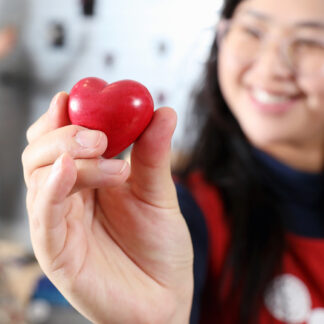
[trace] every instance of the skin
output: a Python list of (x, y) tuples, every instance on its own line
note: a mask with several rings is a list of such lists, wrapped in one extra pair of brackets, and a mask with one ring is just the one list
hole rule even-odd
[[(23, 154), (24, 175), (28, 189), (27, 198), (31, 238), (35, 254), (44, 272), (76, 309), (94, 323), (187, 323), (189, 319), (193, 289), (193, 254), (190, 235), (179, 209), (176, 193), (170, 170), (170, 142), (176, 123), (176, 114), (171, 108), (161, 108), (155, 111), (152, 122), (134, 146), (131, 159), (131, 168), (126, 161), (99, 158), (107, 146), (107, 139), (103, 133), (68, 124), (67, 109), (68, 94), (62, 92), (54, 98), (49, 109), (26, 133), (29, 143)], [(87, 148), (79, 144), (89, 143)]]
[[(250, 142), (260, 149), (265, 151), (279, 160), (296, 169), (317, 174), (324, 169), (324, 76), (315, 78), (295, 76), (280, 54), (280, 43), (291, 34), (291, 26), (302, 21), (324, 21), (324, 5), (322, 0), (284, 0), (248, 0), (241, 3), (235, 11), (235, 16), (244, 15), (249, 17), (250, 21), (272, 33), (274, 39), (262, 53), (257, 60), (244, 66), (235, 63), (235, 56), (231, 50), (230, 41), (224, 40), (221, 47), (219, 62), (219, 77), (222, 90), (231, 110)], [(251, 92), (255, 88), (260, 88), (276, 94), (299, 97), (294, 101), (293, 108), (281, 114), (272, 114), (260, 112), (250, 98)], [(268, 18), (270, 22), (252, 17), (247, 12), (252, 11)]]
[[(28, 145), (23, 154), (24, 175), (28, 190), (27, 199), (31, 238), (35, 254), (44, 272), (76, 309), (94, 323), (178, 323), (188, 323), (193, 291), (193, 253), (189, 232), (180, 211), (170, 169), (170, 142), (176, 123), (176, 113), (170, 108), (159, 108), (154, 114), (152, 122), (135, 144), (132, 151), (131, 166), (120, 160), (104, 160), (99, 157), (106, 149), (108, 139), (102, 133), (94, 131), (85, 133), (82, 127), (69, 125), (67, 114), (67, 93), (59, 93), (53, 100), (48, 111), (27, 131)], [(294, 167), (315, 173), (323, 168), (324, 115), (321, 83), (315, 80), (296, 79), (278, 57), (275, 45), (269, 47), (255, 64), (243, 67), (234, 64), (227, 44), (223, 44), (220, 54), (219, 76), (222, 89), (231, 109), (250, 141), (255, 145)], [(240, 7), (254, 8), (278, 20), (292, 23), (301, 19), (324, 19), (323, 0), (249, 0), (243, 2)], [(284, 114), (273, 116), (262, 114), (255, 109), (249, 97), (249, 89), (254, 86), (299, 95), (295, 107)], [(89, 143), (87, 149), (79, 143)]]

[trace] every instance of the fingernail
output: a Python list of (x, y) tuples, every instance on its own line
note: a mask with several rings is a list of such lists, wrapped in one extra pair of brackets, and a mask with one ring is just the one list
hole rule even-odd
[(82, 147), (89, 148), (95, 148), (99, 143), (102, 135), (100, 132), (91, 130), (82, 130), (77, 133), (75, 137), (76, 142), (82, 146)]
[(127, 162), (122, 160), (109, 160), (101, 159), (103, 160), (99, 160), (98, 165), (99, 169), (108, 174), (120, 174), (125, 170), (127, 166)]
[(60, 95), (60, 93), (59, 93), (55, 95), (51, 101), (49, 109), (49, 111), (52, 115), (53, 114), (55, 110), (57, 101)]
[(66, 92), (62, 91), (58, 93), (53, 97), (53, 98), (50, 104), (50, 106), (49, 110), (50, 114), (52, 114), (56, 111), (57, 107), (60, 103), (59, 101), (62, 100), (63, 96), (63, 94), (66, 94), (64, 93)]

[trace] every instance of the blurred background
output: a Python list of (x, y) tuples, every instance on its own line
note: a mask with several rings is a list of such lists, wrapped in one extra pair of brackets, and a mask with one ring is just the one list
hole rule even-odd
[(152, 94), (156, 106), (171, 106), (177, 111), (179, 120), (173, 141), (174, 154), (181, 152), (188, 143), (183, 140), (185, 122), (190, 102), (190, 92), (198, 83), (215, 31), (221, 0), (204, 0), (200, 1), (186, 0), (55, 0), (0, 0), (0, 226), (0, 323), (88, 323), (73, 310), (42, 274), (33, 257), (29, 236), (21, 162), (21, 154), (26, 144), (25, 133), (28, 126), (47, 110), (50, 101), (54, 94), (62, 90), (69, 92), (73, 85), (83, 77), (93, 76), (103, 78), (109, 83), (124, 79), (134, 79), (144, 84)]

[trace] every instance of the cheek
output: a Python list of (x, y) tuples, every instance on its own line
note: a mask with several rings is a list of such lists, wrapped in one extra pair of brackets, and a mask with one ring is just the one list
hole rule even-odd
[(306, 107), (315, 112), (316, 111), (323, 110), (324, 106), (324, 77), (320, 77), (316, 78), (312, 77), (313, 78), (301, 78), (298, 82), (303, 92), (305, 93), (306, 99), (305, 103)]
[(259, 147), (263, 147), (274, 144), (287, 144), (292, 143), (300, 145), (314, 143), (319, 141), (324, 142), (324, 109), (316, 110), (305, 109), (305, 103), (301, 102), (293, 109), (291, 111), (281, 115), (275, 115), (273, 116), (260, 113), (253, 108), (247, 97), (245, 97), (235, 111), (237, 119), (243, 131), (251, 143), (252, 143)]
[(229, 108), (247, 137), (251, 142), (261, 147), (273, 143), (313, 141), (316, 138), (320, 137), (324, 140), (324, 78), (319, 83), (319, 80), (301, 80), (300, 85), (303, 92), (307, 94), (305, 100), (298, 103), (295, 109), (284, 115), (278, 116), (271, 116), (260, 113), (253, 106), (249, 97), (249, 92), (243, 81), (246, 74), (246, 69), (240, 67), (230, 54), (223, 50), (219, 53), (218, 73), (218, 77), (223, 95), (227, 103)]
[(220, 51), (219, 57), (218, 70), (218, 77), (223, 96), (228, 104), (229, 108), (235, 116), (235, 108), (238, 104), (237, 101), (239, 101), (239, 93), (241, 88), (240, 83), (240, 76), (242, 73), (241, 69), (229, 51), (224, 50)]

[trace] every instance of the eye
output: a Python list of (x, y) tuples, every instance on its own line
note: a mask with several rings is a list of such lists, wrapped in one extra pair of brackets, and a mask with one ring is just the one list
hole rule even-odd
[(243, 32), (248, 35), (253, 37), (254, 38), (259, 39), (261, 38), (263, 33), (262, 32), (262, 31), (256, 28), (248, 26), (242, 26), (242, 32)]
[(298, 51), (319, 51), (324, 52), (324, 42), (316, 39), (306, 38), (299, 38), (301, 39), (296, 39), (294, 42), (294, 49)]

